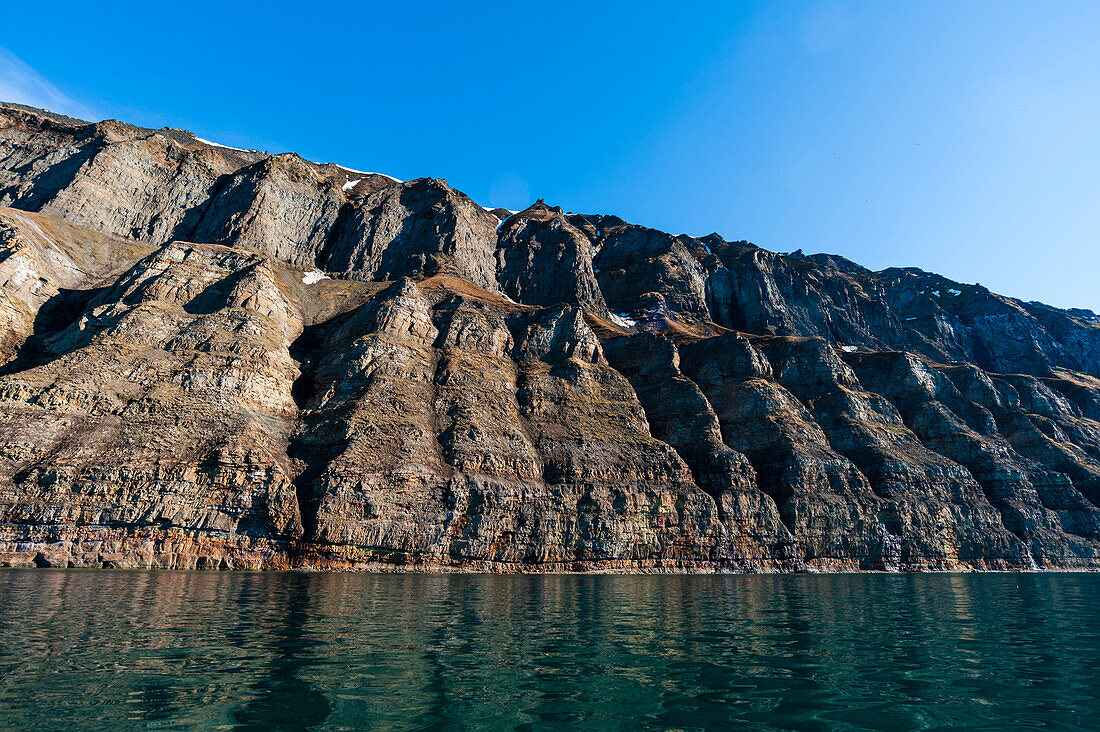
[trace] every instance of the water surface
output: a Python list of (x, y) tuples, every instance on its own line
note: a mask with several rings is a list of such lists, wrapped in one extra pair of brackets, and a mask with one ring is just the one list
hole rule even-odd
[(301, 729), (636, 729), (779, 728), (783, 729), (1100, 728), (1100, 575), (1076, 574), (730, 576), (474, 576), (49, 570), (4, 570), (0, 572), (0, 729)]

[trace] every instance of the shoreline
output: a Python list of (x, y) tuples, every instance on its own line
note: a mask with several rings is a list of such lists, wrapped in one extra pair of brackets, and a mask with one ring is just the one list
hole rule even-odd
[(356, 559), (302, 551), (242, 551), (222, 553), (193, 553), (178, 547), (163, 551), (125, 551), (42, 545), (28, 547), (24, 542), (20, 549), (0, 544), (0, 569), (37, 569), (142, 570), (332, 574), (355, 573), (382, 574), (467, 575), (679, 575), (873, 574), (1076, 573), (1100, 572), (1100, 562), (1085, 560), (1026, 565), (1000, 560), (986, 561), (930, 560), (893, 564), (876, 561), (877, 566), (858, 558), (703, 560), (679, 558), (605, 559), (535, 562), (515, 562), (480, 559), (413, 558), (407, 561), (386, 561), (365, 551)]

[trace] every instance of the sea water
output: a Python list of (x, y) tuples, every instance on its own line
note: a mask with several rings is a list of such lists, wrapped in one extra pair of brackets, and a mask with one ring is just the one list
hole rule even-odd
[(0, 729), (705, 729), (744, 728), (805, 729), (1100, 728), (1100, 574), (1029, 574), (640, 576), (528, 576), (268, 573), (99, 570), (2, 570), (0, 574)]

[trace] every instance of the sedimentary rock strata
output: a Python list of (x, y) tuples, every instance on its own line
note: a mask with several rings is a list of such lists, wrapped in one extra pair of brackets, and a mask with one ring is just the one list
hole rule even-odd
[(574, 214), (539, 201), (523, 212), (488, 211), (440, 179), (402, 181), (299, 158), (219, 147), (179, 130), (148, 130), (113, 121), (91, 124), (12, 105), (0, 105), (0, 561), (15, 565), (493, 570), (730, 571), (1100, 568), (1100, 323), (1093, 313), (1019, 301), (914, 269), (868, 270), (837, 256), (771, 253), (746, 242), (670, 235), (609, 216)]

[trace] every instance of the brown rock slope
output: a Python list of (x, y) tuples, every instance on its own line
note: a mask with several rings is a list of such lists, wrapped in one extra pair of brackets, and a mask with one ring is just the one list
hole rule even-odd
[(1100, 328), (1094, 313), (1021, 302), (913, 269), (872, 272), (835, 256), (769, 253), (745, 242), (669, 235), (606, 216), (574, 215), (540, 202), (523, 212), (487, 211), (439, 179), (400, 181), (299, 158), (218, 147), (178, 130), (147, 130), (115, 122), (91, 124), (12, 105), (0, 109), (0, 563), (47, 566), (288, 567), (488, 570), (729, 571), (1100, 568)]

